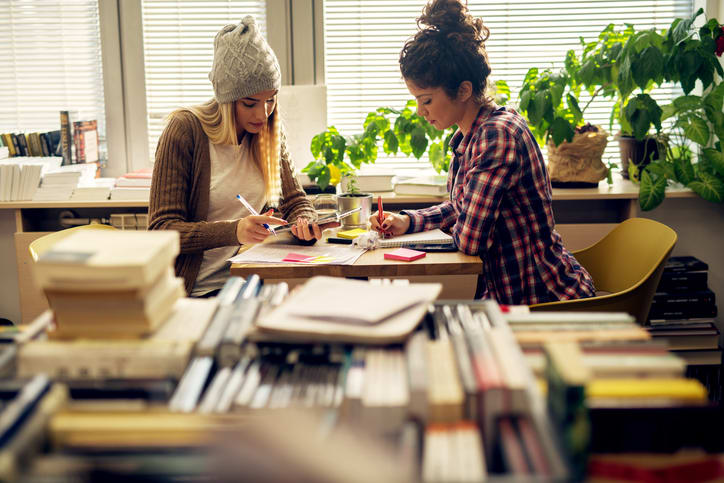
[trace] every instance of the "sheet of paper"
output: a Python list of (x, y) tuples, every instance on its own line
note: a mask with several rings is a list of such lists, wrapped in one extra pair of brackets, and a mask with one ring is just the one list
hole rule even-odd
[(261, 263), (282, 264), (313, 264), (351, 265), (367, 250), (349, 245), (334, 245), (322, 243), (312, 246), (302, 246), (277, 242), (257, 244), (229, 259), (230, 262), (252, 264)]

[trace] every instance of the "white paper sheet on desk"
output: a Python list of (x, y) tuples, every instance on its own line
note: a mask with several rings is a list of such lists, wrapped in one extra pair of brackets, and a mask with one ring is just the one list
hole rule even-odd
[(336, 245), (318, 242), (315, 246), (302, 246), (295, 244), (273, 243), (263, 243), (255, 245), (229, 259), (231, 263), (253, 264), (257, 263), (290, 264), (292, 263), (282, 261), (291, 253), (308, 255), (310, 258), (319, 257), (321, 258), (311, 263), (300, 263), (296, 265), (322, 264), (345, 265), (352, 265), (367, 250), (356, 247)]

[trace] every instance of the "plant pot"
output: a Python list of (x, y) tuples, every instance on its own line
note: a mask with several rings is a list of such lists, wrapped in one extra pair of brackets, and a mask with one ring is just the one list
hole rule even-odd
[(365, 228), (368, 220), (371, 214), (372, 201), (373, 197), (371, 193), (344, 193), (337, 196), (337, 203), (338, 211), (342, 213), (359, 207), (363, 208), (358, 212), (353, 214), (345, 218), (341, 221), (343, 228)]
[(622, 177), (629, 180), (628, 167), (628, 163), (632, 162), (641, 169), (654, 160), (659, 159), (659, 147), (656, 139), (648, 137), (643, 140), (639, 140), (633, 137), (627, 136), (619, 136), (618, 140), (621, 159)]

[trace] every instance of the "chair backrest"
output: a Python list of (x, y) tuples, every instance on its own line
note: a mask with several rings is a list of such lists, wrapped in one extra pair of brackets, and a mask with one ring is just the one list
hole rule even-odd
[(534, 310), (582, 310), (605, 311), (626, 311), (635, 317), (639, 323), (645, 324), (651, 303), (665, 264), (677, 240), (677, 236), (673, 229), (653, 220), (640, 218), (630, 218), (621, 223), (603, 238), (592, 246), (574, 253), (577, 260), (592, 276), (596, 289), (610, 294), (590, 298), (539, 304), (530, 308)]
[(33, 261), (37, 261), (39, 256), (53, 245), (65, 237), (77, 230), (94, 229), (104, 229), (117, 230), (113, 226), (95, 223), (77, 226), (50, 233), (36, 239), (30, 243), (28, 248)]

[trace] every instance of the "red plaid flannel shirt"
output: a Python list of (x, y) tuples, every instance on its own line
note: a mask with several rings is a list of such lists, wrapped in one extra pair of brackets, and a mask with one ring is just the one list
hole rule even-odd
[(485, 270), (479, 282), (483, 298), (490, 297), (504, 304), (532, 304), (558, 300), (588, 297), (595, 294), (591, 277), (562, 244), (560, 235), (554, 230), (551, 186), (540, 149), (525, 120), (515, 111), (508, 107), (482, 107), (467, 136), (457, 132), (451, 141), (454, 157), (451, 161), (447, 186), (451, 199), (438, 205), (419, 210), (405, 210), (411, 221), (409, 232), (440, 228), (451, 233), (458, 248), (466, 254), (480, 255)]

